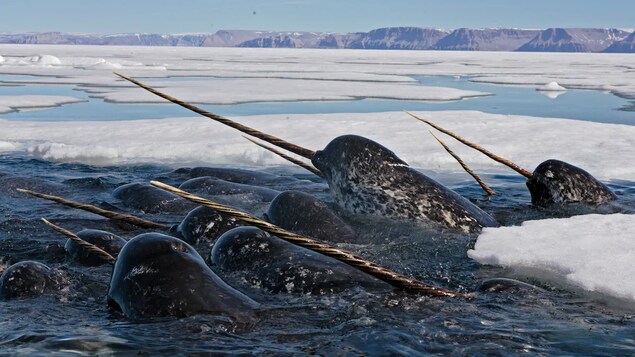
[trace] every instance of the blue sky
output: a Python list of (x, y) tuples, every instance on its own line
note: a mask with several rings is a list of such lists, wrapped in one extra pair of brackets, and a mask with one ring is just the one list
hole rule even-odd
[(410, 26), (452, 29), (462, 27), (476, 28), (491, 27), (543, 28), (552, 27), (612, 27), (635, 28), (635, 0), (445, 0), (229, 0), (225, 1), (211, 0), (104, 0), (0, 0), (0, 32), (41, 32), (50, 31), (104, 33), (139, 32), (168, 33), (199, 32), (214, 32), (221, 29), (279, 30), (352, 32), (392, 26)]

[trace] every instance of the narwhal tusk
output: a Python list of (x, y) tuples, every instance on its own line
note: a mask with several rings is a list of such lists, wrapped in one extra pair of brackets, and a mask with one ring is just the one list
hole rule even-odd
[(254, 129), (246, 126), (224, 117), (204, 110), (193, 105), (163, 93), (138, 81), (115, 72), (114, 74), (150, 92), (171, 102), (181, 106), (196, 113), (216, 121), (238, 130), (244, 133), (258, 138), (279, 147), (292, 152), (311, 160), (315, 153), (314, 151), (304, 148), (281, 139)]
[(464, 144), (484, 154), (494, 160), (500, 163), (509, 167), (525, 177), (530, 178), (534, 175), (532, 173), (520, 167), (514, 163), (495, 154), (482, 147), (475, 144), (461, 137), (454, 133), (442, 128), (426, 119), (415, 115), (411, 113), (406, 111), (406, 113), (418, 120), (419, 120), (429, 125), (439, 131), (454, 138)]
[(169, 227), (165, 225), (140, 218), (132, 215), (119, 213), (107, 210), (91, 205), (65, 199), (60, 197), (41, 193), (21, 188), (17, 188), (17, 191), (25, 193), (40, 198), (56, 202), (66, 206), (87, 211), (107, 218), (121, 221), (143, 228), (148, 228), (169, 229)]
[(152, 185), (166, 190), (196, 203), (233, 216), (238, 219), (251, 224), (288, 242), (336, 259), (379, 279), (395, 287), (405, 291), (414, 292), (429, 296), (464, 297), (462, 294), (452, 291), (432, 286), (397, 273), (357, 256), (352, 253), (285, 230), (270, 223), (261, 220), (256, 217), (243, 212), (236, 210), (201, 197), (196, 196), (179, 189), (157, 181), (151, 181)]
[(257, 145), (281, 157), (286, 160), (299, 166), (311, 172), (320, 177), (323, 177), (321, 172), (318, 169), (311, 165), (296, 159), (272, 147), (265, 145), (250, 138), (246, 136), (242, 137)]
[(57, 232), (64, 235), (75, 242), (79, 245), (85, 248), (91, 252), (98, 255), (102, 259), (106, 262), (113, 264), (116, 260), (113, 256), (108, 253), (100, 248), (82, 239), (73, 233), (61, 227), (54, 224), (43, 218), (42, 219), (43, 222)]
[(479, 176), (468, 167), (462, 159), (449, 148), (446, 144), (430, 131), (431, 134), (444, 148), (462, 167), (467, 173), (471, 175), (488, 195), (496, 195), (496, 192), (491, 189)]

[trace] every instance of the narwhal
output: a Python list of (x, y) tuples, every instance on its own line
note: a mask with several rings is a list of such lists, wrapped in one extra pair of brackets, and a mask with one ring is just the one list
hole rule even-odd
[(429, 125), (435, 129), (484, 154), (494, 160), (507, 166), (527, 178), (526, 184), (530, 192), (532, 204), (544, 207), (555, 204), (563, 204), (580, 203), (592, 205), (601, 205), (614, 200), (618, 197), (604, 184), (598, 180), (585, 170), (563, 161), (552, 159), (547, 160), (538, 165), (533, 173), (522, 168), (514, 163), (495, 154), (439, 126), (424, 118), (408, 113), (412, 117)]
[(370, 215), (438, 224), (444, 227), (465, 232), (478, 232), (484, 227), (498, 226), (497, 222), (488, 214), (465, 198), (411, 167), (389, 149), (369, 139), (355, 135), (346, 135), (335, 138), (322, 150), (316, 152), (299, 146), (248, 127), (216, 114), (209, 112), (160, 92), (133, 79), (117, 74), (122, 78), (163, 98), (190, 110), (294, 153), (310, 160), (327, 182), (337, 204), (345, 210), (353, 214)]

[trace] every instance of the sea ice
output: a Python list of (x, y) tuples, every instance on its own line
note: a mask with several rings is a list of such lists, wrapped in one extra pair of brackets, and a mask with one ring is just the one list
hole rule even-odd
[[(291, 164), (244, 140), (237, 131), (202, 117), (188, 117), (171, 119), (99, 122), (46, 122), (0, 121), (0, 140), (12, 142), (37, 157), (53, 160), (106, 164), (147, 162), (176, 166), (193, 164), (262, 166)], [(584, 121), (490, 114), (474, 111), (436, 111), (417, 113), (532, 171), (542, 161), (553, 158), (563, 160), (585, 169), (599, 179), (608, 180), (614, 179), (635, 180), (635, 166), (631, 165), (635, 153), (635, 126), (596, 123)], [(344, 134), (356, 134), (368, 137), (388, 147), (413, 167), (441, 171), (460, 171), (458, 164), (443, 149), (429, 133), (426, 125), (401, 112), (359, 113), (268, 115), (231, 118), (241, 123), (272, 134), (313, 150), (323, 149), (331, 139)], [(477, 172), (503, 172), (513, 174), (509, 169), (447, 137), (446, 143)]]
[(18, 96), (0, 96), (0, 114), (23, 109), (41, 109), (66, 104), (84, 102), (85, 100), (73, 97), (63, 96), (32, 95), (20, 95)]
[[(171, 95), (188, 102), (214, 104), (232, 104), (250, 102), (295, 101), (328, 100), (353, 100), (359, 98), (367, 98), (446, 101), (486, 95), (487, 93), (450, 88), (434, 87), (427, 87), (416, 85), (392, 83), (374, 83), (351, 81), (303, 80), (268, 78), (251, 78), (249, 79), (228, 79), (204, 81), (200, 80), (182, 81), (161, 81), (152, 83)], [(106, 89), (94, 95), (109, 101), (121, 103), (148, 102), (164, 103), (165, 100), (140, 89), (133, 85), (127, 85), (126, 88), (112, 88)]]
[[(84, 86), (116, 86), (120, 85), (110, 72), (114, 69), (121, 70), (127, 75), (143, 77), (196, 76), (227, 78), (305, 79), (335, 81), (363, 81), (370, 87), (379, 82), (401, 83), (405, 86), (413, 82), (412, 75), (444, 75), (467, 77), (474, 81), (537, 87), (554, 81), (569, 89), (591, 89), (607, 91), (629, 98), (635, 98), (635, 72), (623, 64), (632, 61), (631, 54), (610, 54), (551, 53), (420, 51), (385, 51), (302, 49), (201, 48), (141, 47), (127, 46), (13, 45), (0, 45), (0, 54), (5, 57), (1, 73), (47, 76), (55, 76), (59, 78), (39, 78), (50, 83), (72, 83)], [(58, 58), (63, 65), (41, 66), (25, 60), (34, 53), (47, 54)], [(306, 87), (296, 96), (305, 98), (313, 93), (311, 87)], [(379, 89), (366, 89), (365, 94), (374, 93), (383, 98), (387, 96)], [(210, 87), (205, 90), (218, 91), (217, 87)], [(106, 60), (101, 66), (95, 61)], [(109, 75), (110, 81), (102, 80)], [(103, 79), (95, 82), (95, 77)], [(346, 93), (349, 97), (356, 94)]]
[(59, 58), (56, 57), (52, 55), (37, 55), (30, 58), (30, 62), (36, 63), (36, 64), (44, 66), (57, 66), (62, 64), (62, 63)]
[(541, 91), (552, 92), (554, 91), (559, 92), (566, 91), (566, 88), (559, 85), (558, 82), (554, 81), (539, 87), (535, 90)]
[(479, 237), (473, 250), (468, 251), (468, 256), (482, 264), (495, 265), (512, 268), (517, 272), (539, 279), (546, 277), (550, 280), (563, 281), (589, 291), (600, 293), (623, 299), (635, 300), (635, 265), (633, 261), (635, 254), (635, 215), (616, 214), (610, 215), (598, 215), (594, 214), (561, 219), (549, 219), (525, 222), (520, 226), (492, 228), (485, 228)]

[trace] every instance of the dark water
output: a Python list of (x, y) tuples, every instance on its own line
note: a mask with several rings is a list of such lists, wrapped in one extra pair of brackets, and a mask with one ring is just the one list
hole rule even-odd
[[(401, 111), (476, 110), (488, 113), (574, 119), (598, 122), (635, 125), (635, 111), (625, 109), (632, 108), (633, 103), (611, 94), (588, 90), (569, 90), (552, 100), (534, 89), (515, 86), (503, 86), (470, 82), (468, 77), (455, 78), (448, 76), (413, 76), (421, 85), (445, 87), (485, 92), (493, 95), (457, 101), (440, 102), (364, 99), (349, 101), (268, 102), (225, 105), (200, 105), (203, 109), (226, 116), (267, 114), (300, 114)], [(97, 120), (124, 120), (147, 119), (192, 116), (191, 112), (172, 104), (114, 104), (95, 98), (71, 85), (38, 85), (30, 84), (26, 86), (0, 86), (0, 95), (15, 95), (30, 94), (71, 96), (84, 99), (88, 102), (61, 106), (44, 110), (11, 113), (0, 115), (0, 118), (11, 120), (56, 121)], [(166, 79), (141, 79), (151, 85), (157, 80), (203, 80), (222, 81), (223, 79), (204, 77), (174, 77)], [(0, 82), (7, 81), (33, 80), (35, 77), (0, 75)]]
[[(343, 247), (400, 272), (446, 288), (470, 293), (484, 278), (513, 277), (539, 286), (545, 290), (476, 294), (473, 300), (416, 297), (400, 293), (373, 294), (362, 290), (353, 290), (333, 295), (309, 296), (269, 294), (231, 279), (226, 281), (266, 306), (259, 322), (253, 326), (233, 326), (219, 317), (202, 315), (181, 319), (162, 319), (136, 324), (108, 311), (105, 299), (111, 268), (106, 266), (89, 268), (70, 263), (53, 248), (64, 242), (63, 238), (43, 225), (38, 219), (45, 217), (73, 231), (85, 228), (105, 229), (129, 238), (142, 232), (83, 212), (66, 208), (18, 193), (16, 187), (26, 187), (64, 196), (68, 198), (139, 214), (126, 209), (110, 195), (114, 188), (124, 183), (149, 180), (158, 177), (174, 185), (183, 179), (168, 173), (171, 168), (156, 166), (125, 166), (99, 167), (77, 164), (47, 162), (19, 155), (0, 155), (0, 249), (4, 264), (30, 259), (40, 261), (64, 272), (71, 282), (67, 290), (35, 298), (0, 302), (0, 354), (25, 355), (107, 354), (112, 353), (151, 355), (223, 354), (338, 355), (538, 355), (635, 355), (635, 314), (632, 307), (624, 307), (575, 290), (566, 290), (542, 281), (533, 280), (501, 268), (482, 266), (467, 258), (466, 252), (477, 238), (412, 224), (347, 217), (368, 243)], [(484, 177), (500, 194), (485, 201), (479, 187), (465, 176), (429, 173), (451, 186), (495, 216), (505, 226), (529, 219), (567, 216), (595, 211), (591, 209), (572, 208), (568, 211), (550, 211), (531, 207), (523, 179), (515, 175), (492, 175)], [(615, 182), (610, 184), (620, 197), (620, 203), (628, 209), (635, 209), (635, 182)], [(294, 182), (295, 188), (304, 188), (328, 201), (329, 195), (318, 180)], [(298, 169), (280, 168), (270, 172), (302, 179), (315, 178)], [(177, 223), (180, 215), (154, 215), (145, 217), (165, 223)], [(600, 213), (616, 212), (621, 208), (604, 207)], [(204, 256), (210, 247), (198, 246)], [(271, 188), (284, 189), (283, 183)]]

